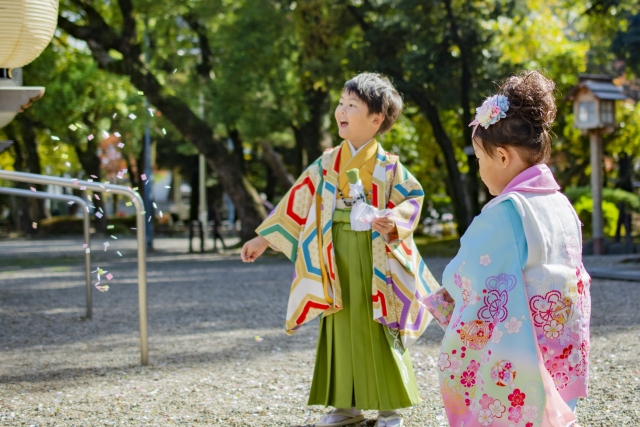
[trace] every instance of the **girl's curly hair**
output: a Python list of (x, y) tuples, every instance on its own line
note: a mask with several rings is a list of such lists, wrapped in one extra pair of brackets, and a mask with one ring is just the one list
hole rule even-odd
[(525, 71), (508, 78), (499, 86), (498, 94), (506, 96), (509, 102), (509, 108), (504, 118), (485, 129), (481, 126), (477, 127), (474, 138), (489, 155), (493, 155), (496, 148), (508, 146), (517, 149), (524, 161), (531, 165), (543, 163), (549, 159), (551, 148), (551, 127), (556, 116), (556, 108), (554, 95), (555, 83), (538, 71)]

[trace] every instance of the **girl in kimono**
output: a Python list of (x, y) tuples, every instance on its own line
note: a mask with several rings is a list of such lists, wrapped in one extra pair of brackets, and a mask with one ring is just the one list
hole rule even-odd
[[(420, 402), (408, 348), (423, 332), (431, 318), (419, 301), (438, 286), (423, 262), (413, 241), (413, 232), (418, 223), (424, 194), (420, 185), (395, 156), (385, 152), (375, 138), (376, 134), (388, 131), (402, 112), (402, 99), (388, 79), (376, 74), (364, 73), (347, 82), (335, 111), (340, 137), (344, 139), (340, 146), (328, 150), (308, 168), (257, 231), (259, 236), (245, 244), (242, 251), (242, 261), (253, 262), (270, 246), (281, 251), (296, 264), (288, 305), (286, 327), (287, 333), (292, 334), (303, 324), (321, 314), (314, 374), (308, 404), (335, 407), (315, 426), (322, 427), (349, 425), (363, 420), (362, 410), (379, 410), (377, 427), (401, 426), (404, 421), (396, 409), (414, 406)], [(350, 207), (366, 202), (377, 217), (368, 225), (356, 216)]]
[(581, 261), (581, 223), (567, 198), (561, 193), (552, 173), (544, 163), (550, 156), (550, 129), (555, 116), (554, 83), (535, 70), (508, 78), (499, 89), (498, 94), (488, 99), (475, 111), (473, 145), (479, 164), (480, 176), (494, 197), (474, 220), (462, 238), (460, 251), (443, 272), (443, 287), (423, 301), (445, 330), (438, 362), (441, 391), (450, 427), (568, 427), (577, 421), (574, 413), (577, 399), (587, 395), (589, 344), (590, 279)]

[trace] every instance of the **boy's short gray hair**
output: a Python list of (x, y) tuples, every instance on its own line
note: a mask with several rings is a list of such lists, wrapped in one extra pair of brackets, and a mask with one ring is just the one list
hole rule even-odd
[(403, 102), (402, 97), (394, 87), (389, 79), (381, 74), (373, 73), (361, 73), (345, 83), (343, 90), (354, 94), (367, 105), (370, 114), (383, 113), (384, 119), (378, 131), (381, 135), (390, 130), (401, 114), (403, 106)]

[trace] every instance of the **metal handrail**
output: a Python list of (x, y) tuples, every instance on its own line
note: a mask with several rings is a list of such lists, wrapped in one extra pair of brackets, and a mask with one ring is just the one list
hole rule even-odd
[(77, 188), (84, 187), (89, 190), (100, 192), (109, 192), (126, 196), (130, 198), (136, 210), (136, 217), (138, 260), (138, 284), (141, 360), (142, 365), (148, 365), (148, 336), (147, 313), (147, 298), (146, 291), (147, 285), (146, 262), (146, 244), (145, 219), (143, 203), (141, 196), (130, 188), (118, 185), (99, 183), (73, 179), (40, 175), (28, 173), (0, 170), (0, 179), (12, 181), (23, 182), (47, 185), (56, 185), (71, 188)]
[(90, 219), (88, 205), (84, 200), (77, 196), (61, 194), (55, 194), (44, 192), (34, 192), (29, 190), (12, 188), (0, 187), (0, 194), (15, 195), (13, 196), (32, 198), (57, 200), (78, 203), (83, 209), (83, 215), (84, 219), (83, 223), (84, 239), (86, 245), (85, 256), (86, 300), (86, 318), (92, 319), (92, 292), (90, 272), (91, 265), (90, 260)]

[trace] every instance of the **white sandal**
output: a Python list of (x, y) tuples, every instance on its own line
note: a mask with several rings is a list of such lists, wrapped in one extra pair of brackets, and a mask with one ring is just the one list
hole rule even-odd
[[(376, 422), (375, 427), (384, 427), (388, 425), (387, 423), (391, 421), (401, 420), (399, 421), (401, 422), (390, 427), (401, 427), (404, 425), (404, 421), (403, 417), (399, 414), (395, 414), (388, 417), (379, 416)], [(384, 421), (384, 424), (379, 423)]]
[(322, 421), (326, 417), (337, 416), (341, 416), (348, 417), (342, 420), (330, 423), (321, 421), (320, 423), (316, 423), (314, 427), (336, 427), (345, 426), (363, 421), (364, 421), (365, 417), (362, 413), (356, 416), (354, 416), (351, 412), (346, 410), (337, 409), (332, 411), (327, 415), (323, 416)]

